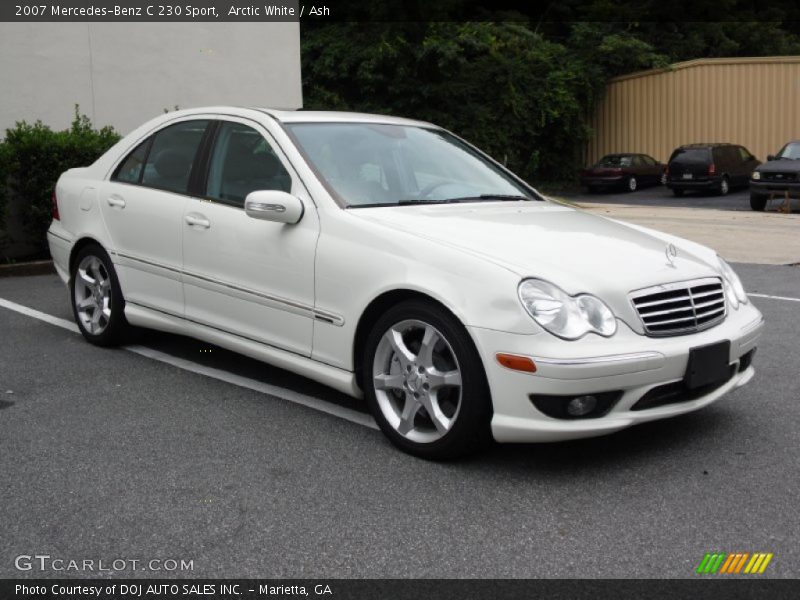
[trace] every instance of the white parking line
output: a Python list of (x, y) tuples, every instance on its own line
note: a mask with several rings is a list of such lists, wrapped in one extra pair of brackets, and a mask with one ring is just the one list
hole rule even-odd
[[(156, 361), (168, 364), (177, 368), (282, 399), (297, 404), (373, 429), (379, 429), (372, 416), (351, 409), (330, 403), (318, 398), (288, 389), (196, 363), (140, 345), (123, 346), (123, 349)], [(26, 316), (31, 317), (79, 334), (78, 326), (73, 322), (0, 298), (0, 306)]]
[(748, 296), (755, 297), (770, 299), (785, 301), (796, 302), (800, 302), (800, 298), (789, 297), (781, 296), (777, 296), (764, 294), (754, 293), (748, 293)]

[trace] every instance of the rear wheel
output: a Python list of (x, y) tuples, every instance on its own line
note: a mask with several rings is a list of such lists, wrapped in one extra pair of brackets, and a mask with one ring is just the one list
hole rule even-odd
[(666, 173), (662, 173), (659, 178), (659, 184), (663, 186), (666, 185), (667, 181), (667, 175)]
[(765, 195), (755, 194), (751, 192), (750, 197), (750, 206), (753, 211), (763, 211), (765, 210), (768, 198)]
[(93, 244), (81, 249), (75, 259), (69, 284), (74, 316), (82, 335), (91, 343), (101, 346), (112, 346), (122, 343), (130, 329), (124, 315), (124, 302), (116, 273), (108, 255), (100, 246)]
[(448, 459), (471, 453), (483, 447), (490, 441), (491, 402), (488, 385), (480, 357), (463, 325), (449, 313), (432, 302), (412, 300), (398, 304), (383, 315), (373, 327), (367, 339), (362, 365), (362, 375), (368, 404), (381, 430), (396, 446), (409, 453), (427, 459)]
[(675, 197), (681, 197), (684, 195), (685, 191), (682, 189), (673, 189), (672, 191)]
[(719, 188), (719, 194), (724, 196), (728, 194), (730, 190), (730, 185), (727, 176), (723, 176), (722, 180), (720, 181)]

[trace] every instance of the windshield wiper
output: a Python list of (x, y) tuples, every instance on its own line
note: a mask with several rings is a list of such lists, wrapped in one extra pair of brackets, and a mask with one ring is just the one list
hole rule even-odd
[(483, 200), (490, 200), (513, 201), (527, 201), (532, 199), (525, 196), (519, 195), (497, 194), (483, 194), (478, 197)]
[(414, 205), (421, 205), (446, 204), (476, 202), (488, 200), (513, 201), (529, 201), (533, 199), (519, 195), (489, 194), (483, 194), (479, 196), (465, 197), (460, 197), (445, 199), (426, 199), (422, 198), (412, 199), (404, 199), (393, 202), (372, 203), (364, 204), (350, 204), (346, 208), (361, 208), (384, 207)]

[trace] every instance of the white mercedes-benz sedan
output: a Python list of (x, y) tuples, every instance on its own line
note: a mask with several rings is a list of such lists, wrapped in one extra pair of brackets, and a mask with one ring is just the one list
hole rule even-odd
[(167, 113), (137, 128), (89, 167), (68, 170), (57, 182), (49, 244), (58, 273), (68, 285), (76, 320), (86, 340), (102, 346), (123, 343), (128, 326), (147, 327), (195, 337), (300, 374), (366, 400), (380, 428), (399, 448), (426, 458), (447, 458), (474, 450), (493, 438), (504, 443), (553, 441), (607, 434), (635, 424), (698, 410), (748, 382), (754, 375), (752, 360), (764, 323), (733, 270), (712, 250), (683, 239), (593, 215), (548, 200), (493, 159), (451, 133), (428, 123), (376, 115), (215, 107)]

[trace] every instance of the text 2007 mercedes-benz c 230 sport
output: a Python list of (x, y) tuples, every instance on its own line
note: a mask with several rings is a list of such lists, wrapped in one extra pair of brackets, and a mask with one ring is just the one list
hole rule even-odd
[(49, 244), (59, 275), (68, 283), (76, 320), (87, 341), (100, 345), (120, 343), (129, 324), (192, 336), (295, 372), (357, 397), (364, 395), (381, 430), (400, 448), (426, 458), (447, 458), (475, 450), (492, 438), (502, 442), (556, 441), (610, 433), (638, 423), (685, 413), (707, 405), (753, 378), (752, 360), (764, 323), (732, 269), (710, 249), (676, 237), (592, 215), (547, 200), (503, 166), (453, 134), (428, 123), (376, 115), (215, 107), (166, 113), (131, 132), (90, 167), (67, 170), (57, 182)]

